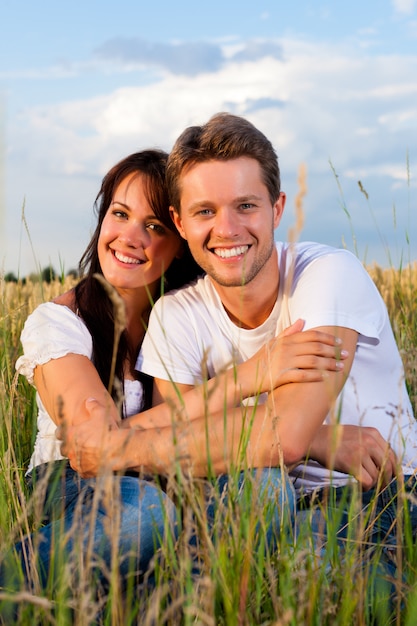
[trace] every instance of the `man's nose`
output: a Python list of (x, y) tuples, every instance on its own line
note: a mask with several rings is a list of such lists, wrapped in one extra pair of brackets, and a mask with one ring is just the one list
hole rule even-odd
[(215, 217), (213, 231), (216, 235), (221, 237), (225, 239), (229, 238), (233, 238), (237, 236), (238, 232), (238, 221), (235, 213), (231, 208), (224, 207), (217, 211)]

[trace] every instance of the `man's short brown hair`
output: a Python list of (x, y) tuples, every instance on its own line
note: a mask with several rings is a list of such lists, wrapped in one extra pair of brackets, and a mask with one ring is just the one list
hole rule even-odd
[(179, 214), (181, 200), (180, 176), (184, 171), (196, 164), (212, 160), (229, 160), (244, 157), (253, 158), (259, 162), (264, 183), (267, 188), (272, 204), (276, 202), (280, 193), (280, 174), (277, 155), (271, 143), (262, 132), (246, 119), (227, 113), (219, 113), (213, 116), (205, 125), (188, 127), (179, 137), (175, 143), (168, 159), (166, 174), (170, 203)]

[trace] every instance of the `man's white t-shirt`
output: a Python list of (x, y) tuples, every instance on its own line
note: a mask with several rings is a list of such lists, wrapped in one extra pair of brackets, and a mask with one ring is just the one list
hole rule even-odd
[[(137, 369), (155, 377), (181, 384), (196, 385), (215, 376), (226, 368), (244, 361), (253, 355), (264, 343), (300, 318), (305, 320), (304, 330), (322, 326), (338, 326), (353, 329), (359, 333), (355, 357), (350, 374), (340, 395), (336, 414), (340, 423), (376, 427), (394, 449), (406, 475), (412, 474), (417, 466), (417, 426), (406, 389), (403, 368), (384, 302), (370, 277), (358, 259), (348, 251), (309, 242), (293, 244), (278, 242), (277, 246), (280, 280), (277, 301), (268, 319), (256, 329), (241, 329), (230, 320), (209, 277), (205, 276), (188, 286), (167, 294), (157, 301), (150, 318), (148, 330), (138, 360)], [(330, 484), (337, 486), (352, 480), (350, 476), (337, 472), (331, 472), (314, 461), (308, 461), (292, 471), (295, 487), (307, 491)]]

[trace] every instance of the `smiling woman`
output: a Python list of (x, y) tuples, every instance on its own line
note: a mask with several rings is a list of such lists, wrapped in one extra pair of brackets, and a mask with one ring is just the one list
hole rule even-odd
[[(25, 351), (15, 366), (37, 389), (38, 431), (27, 477), (31, 486), (39, 482), (46, 491), (40, 530), (16, 546), (25, 578), (30, 586), (38, 579), (45, 585), (55, 569), (53, 548), (61, 537), (64, 558), (75, 577), (77, 557), (83, 555), (89, 577), (98, 579), (102, 588), (107, 588), (112, 567), (120, 572), (124, 584), (129, 553), (135, 555), (132, 570), (141, 576), (174, 520), (174, 506), (154, 482), (130, 476), (113, 476), (107, 481), (80, 478), (62, 455), (55, 428), (65, 419), (68, 424), (81, 423), (88, 418), (85, 401), (93, 396), (104, 401), (108, 410), (106, 420), (114, 424), (151, 406), (151, 380), (135, 371), (134, 367), (152, 304), (164, 290), (183, 285), (201, 272), (176, 230), (169, 213), (169, 203), (164, 181), (167, 155), (160, 150), (146, 150), (131, 155), (116, 164), (105, 176), (96, 200), (97, 226), (80, 263), (81, 280), (76, 287), (51, 301), (42, 304), (28, 317), (21, 339)], [(117, 317), (112, 289), (117, 293), (124, 325), (114, 356), (113, 349)], [(17, 584), (10, 577), (17, 567), (7, 565), (7, 559), (0, 568), (0, 586)], [(93, 536), (93, 559), (88, 561), (86, 547)], [(39, 541), (40, 548), (36, 555), (28, 547)], [(121, 558), (114, 561), (112, 554), (115, 543)], [(107, 520), (118, 519), (116, 527), (111, 523), (111, 542)], [(107, 567), (97, 567), (98, 559), (103, 559)]]
[(132, 173), (123, 180), (116, 189), (112, 202), (103, 220), (98, 243), (98, 254), (101, 267), (106, 278), (116, 289), (142, 289), (145, 285), (154, 294), (162, 276), (176, 256), (180, 256), (182, 247), (177, 233), (157, 218), (147, 199), (143, 176), (137, 173)]

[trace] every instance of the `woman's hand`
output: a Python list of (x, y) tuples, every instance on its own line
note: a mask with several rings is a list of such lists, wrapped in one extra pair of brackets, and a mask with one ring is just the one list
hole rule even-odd
[(239, 366), (239, 380), (246, 395), (253, 395), (257, 393), (268, 392), (275, 388), (289, 383), (322, 381), (329, 371), (343, 371), (343, 360), (348, 356), (347, 352), (341, 349), (341, 340), (330, 333), (314, 330), (301, 332), (304, 325), (304, 320), (297, 321), (262, 347), (255, 355)]

